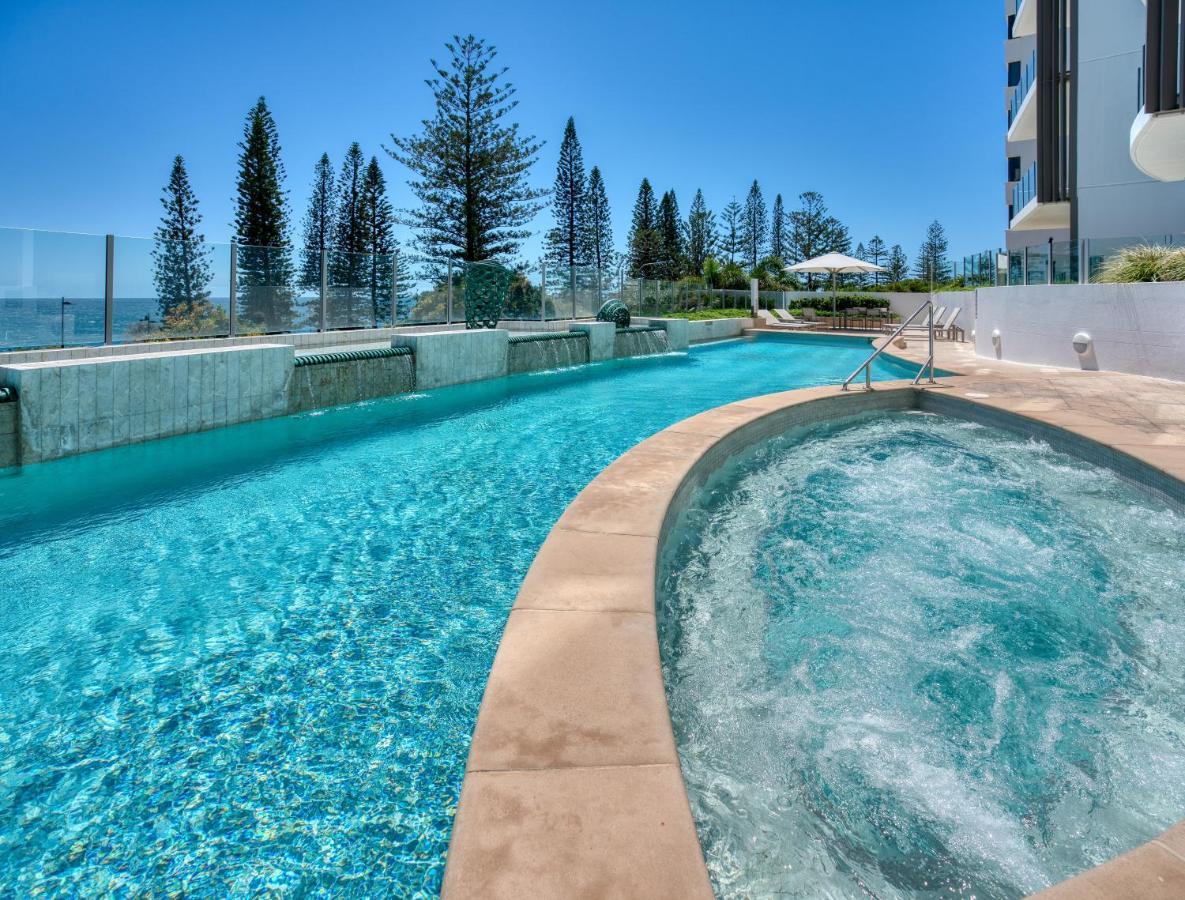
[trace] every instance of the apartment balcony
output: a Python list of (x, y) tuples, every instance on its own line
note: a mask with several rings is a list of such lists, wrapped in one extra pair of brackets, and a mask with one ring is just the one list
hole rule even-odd
[(1130, 136), (1130, 152), (1134, 165), (1149, 177), (1166, 182), (1185, 180), (1185, 109), (1151, 114), (1144, 111), (1139, 112), (1133, 123)]
[[(1035, 89), (1036, 75), (1036, 53), (1035, 50), (1021, 75), (1020, 82), (1014, 87), (1009, 104), (1007, 141), (1012, 142), (1034, 140), (1037, 136), (1037, 93)], [(1031, 3), (1035, 0), (1026, 0)]]
[(1011, 231), (1042, 230), (1051, 230), (1069, 228), (1071, 217), (1071, 204), (1067, 202), (1039, 202), (1037, 191), (1037, 165), (1034, 163), (1018, 182), (1013, 190), (1013, 217), (1009, 225)]
[(1037, 0), (1020, 0), (1020, 4), (1017, 10), (1013, 26), (1012, 34), (1013, 38), (1035, 35), (1037, 30), (1037, 19), (1036, 14)]
[(1149, 41), (1145, 48), (1144, 63), (1137, 72), (1138, 110), (1130, 131), (1130, 155), (1135, 166), (1151, 178), (1168, 182), (1185, 180), (1185, 62), (1180, 54), (1185, 41), (1185, 29), (1178, 0), (1157, 0), (1149, 8)]

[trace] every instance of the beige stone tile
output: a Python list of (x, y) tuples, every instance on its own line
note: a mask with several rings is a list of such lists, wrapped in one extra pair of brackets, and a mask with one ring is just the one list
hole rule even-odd
[(467, 778), (460, 801), (442, 894), (446, 900), (520, 898), (646, 898), (650, 900), (710, 900), (712, 894), (677, 765), (643, 767), (473, 774)]
[(646, 614), (515, 609), (509, 618), (484, 695), (467, 766), (475, 771), (677, 762), (660, 668), (655, 618)]
[(1185, 820), (1175, 826), (1165, 831), (1156, 841), (1161, 844), (1184, 860), (1185, 860)]
[(614, 610), (653, 613), (657, 541), (657, 537), (579, 532), (557, 527), (551, 532), (537, 556), (520, 589), (514, 608), (601, 611)]
[(1164, 848), (1153, 843), (1139, 848), (1112, 861), (1035, 895), (1039, 900), (1181, 900), (1185, 895), (1185, 862)]

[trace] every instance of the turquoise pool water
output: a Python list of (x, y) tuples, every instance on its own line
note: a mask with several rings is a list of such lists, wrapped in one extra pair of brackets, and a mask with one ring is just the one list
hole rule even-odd
[[(695, 412), (751, 394), (842, 380), (868, 353), (865, 343), (774, 339), (717, 345), (680, 354), (448, 389), (83, 456), (0, 476), (0, 895), (229, 894), (433, 895), (438, 891), (472, 726), (507, 612), (536, 550), (570, 499), (610, 461), (647, 435)], [(913, 371), (887, 360), (877, 377), (904, 377)]]
[(829, 427), (763, 444), (721, 477), (686, 514), (665, 558), (659, 613), (664, 668), (683, 769), (713, 881), (721, 897), (1021, 897), (1154, 838), (1185, 815), (1185, 518), (1114, 475), (1002, 431), (938, 416), (899, 413)]

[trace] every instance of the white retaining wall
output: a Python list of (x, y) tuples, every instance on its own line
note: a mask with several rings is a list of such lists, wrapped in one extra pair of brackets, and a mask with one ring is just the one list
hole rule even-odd
[[(1185, 381), (1185, 283), (1116, 285), (1040, 285), (979, 289), (976, 354), (983, 357), (1033, 364), (1130, 373)], [(1075, 351), (1073, 337), (1081, 331), (1093, 338), (1086, 354)]]

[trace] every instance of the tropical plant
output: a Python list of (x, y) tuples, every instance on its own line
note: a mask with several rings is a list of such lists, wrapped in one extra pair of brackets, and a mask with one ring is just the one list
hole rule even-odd
[(1141, 245), (1126, 248), (1104, 261), (1100, 269), (1092, 280), (1096, 283), (1129, 283), (1175, 281), (1185, 281), (1185, 249), (1154, 245)]

